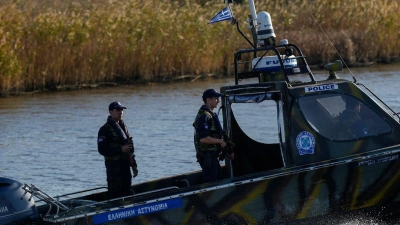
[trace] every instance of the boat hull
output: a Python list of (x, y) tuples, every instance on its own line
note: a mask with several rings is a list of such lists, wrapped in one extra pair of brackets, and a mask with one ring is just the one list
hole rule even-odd
[(399, 214), (400, 184), (398, 180), (400, 176), (400, 163), (399, 159), (400, 147), (390, 149), (380, 150), (370, 154), (319, 163), (307, 166), (279, 169), (226, 180), (216, 183), (211, 183), (179, 189), (170, 193), (127, 199), (123, 204), (113, 208), (106, 206), (82, 214), (75, 218), (67, 215), (56, 219), (44, 218), (48, 223), (71, 224), (127, 224), (272, 224), (286, 224), (320, 220), (325, 221), (329, 218), (336, 222), (340, 219), (347, 222), (352, 218), (365, 219), (369, 221), (396, 220)]

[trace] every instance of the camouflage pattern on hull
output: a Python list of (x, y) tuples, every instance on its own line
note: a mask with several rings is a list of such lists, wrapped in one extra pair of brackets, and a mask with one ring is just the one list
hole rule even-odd
[[(315, 164), (308, 166), (301, 166), (288, 169), (279, 169), (247, 176), (240, 179), (228, 179), (221, 183), (205, 185), (200, 189), (188, 187), (173, 191), (168, 195), (154, 196), (131, 199), (127, 198), (123, 203), (119, 202), (112, 207), (106, 204), (91, 211), (96, 213), (90, 216), (90, 211), (86, 212), (89, 216), (75, 219), (70, 219), (74, 212), (67, 213), (64, 218), (61, 216), (54, 220), (44, 218), (49, 222), (61, 224), (95, 224), (106, 222), (106, 219), (95, 221), (95, 217), (104, 214), (113, 219), (109, 224), (262, 224), (297, 223), (307, 218), (317, 219), (321, 216), (326, 219), (330, 214), (333, 219), (337, 220), (339, 214), (345, 221), (352, 215), (358, 213), (364, 218), (381, 221), (391, 219), (391, 215), (397, 215), (399, 208), (389, 206), (399, 204), (400, 177), (399, 162), (400, 147), (386, 150), (394, 153), (385, 155), (381, 150), (370, 156), (360, 155), (356, 157)], [(149, 205), (171, 203), (170, 201), (181, 201), (180, 207), (167, 209), (163, 211), (152, 210)], [(124, 211), (135, 210), (135, 214), (125, 218), (117, 219), (118, 212), (108, 211), (111, 207)], [(153, 202), (155, 196), (158, 200)]]

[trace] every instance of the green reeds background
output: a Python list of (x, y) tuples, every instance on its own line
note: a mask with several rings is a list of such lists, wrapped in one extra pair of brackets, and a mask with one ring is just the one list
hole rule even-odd
[[(221, 1), (147, 0), (0, 0), (0, 80), (1, 96), (26, 92), (65, 89), (69, 87), (83, 87), (87, 85), (103, 85), (109, 83), (165, 82), (187, 76), (232, 75), (233, 54), (236, 50), (251, 47), (229, 22), (223, 22), (207, 25), (208, 21), (226, 6)], [(392, 62), (398, 60), (400, 55), (400, 23), (398, 17), (400, 9), (398, 0), (356, 0), (352, 1), (336, 0), (332, 1), (320, 0), (255, 0), (257, 11), (266, 11), (270, 13), (277, 40), (285, 38), (301, 47), (310, 65), (325, 63), (338, 59), (334, 49), (316, 22), (317, 21), (329, 37), (348, 65), (363, 62)], [(247, 1), (231, 6), (242, 31), (251, 39), (250, 32), (245, 21), (249, 13)]]

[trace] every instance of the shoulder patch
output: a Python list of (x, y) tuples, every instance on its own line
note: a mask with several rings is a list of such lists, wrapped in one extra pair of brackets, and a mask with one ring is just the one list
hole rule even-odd
[(98, 143), (99, 143), (103, 141), (104, 141), (105, 138), (103, 137), (99, 137), (98, 139)]

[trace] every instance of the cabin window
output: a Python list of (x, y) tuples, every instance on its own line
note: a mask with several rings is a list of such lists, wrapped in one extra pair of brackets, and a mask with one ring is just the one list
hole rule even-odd
[(391, 131), (391, 125), (374, 111), (357, 99), (351, 96), (338, 94), (329, 94), (325, 95), (316, 95), (303, 97), (299, 99), (299, 105), (304, 117), (314, 131), (331, 140), (338, 141), (350, 141), (383, 134)]

